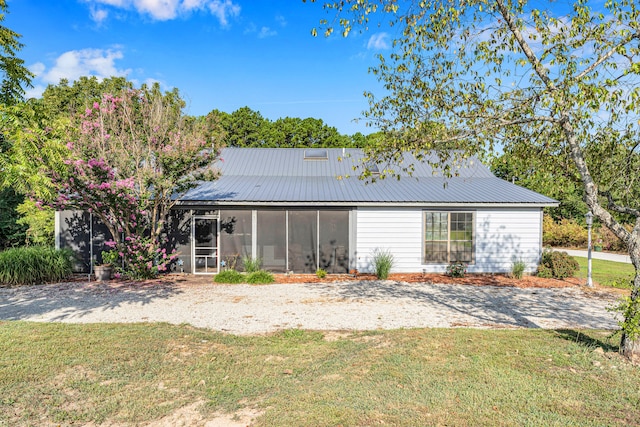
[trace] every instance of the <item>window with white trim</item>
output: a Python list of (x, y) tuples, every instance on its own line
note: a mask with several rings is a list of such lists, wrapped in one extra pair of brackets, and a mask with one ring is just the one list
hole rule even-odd
[(423, 223), (424, 227), (424, 234), (423, 261), (425, 264), (430, 263), (448, 263), (458, 261), (469, 263), (474, 263), (474, 212), (467, 212), (425, 211)]

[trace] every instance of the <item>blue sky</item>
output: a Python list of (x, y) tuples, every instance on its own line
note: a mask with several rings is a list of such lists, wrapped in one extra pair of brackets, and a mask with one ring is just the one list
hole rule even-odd
[(312, 37), (311, 30), (323, 18), (330, 18), (319, 3), (311, 4), (295, 0), (9, 0), (9, 11), (4, 24), (22, 35), (25, 46), (19, 55), (37, 76), (27, 96), (39, 96), (48, 84), (55, 84), (62, 78), (73, 80), (81, 76), (95, 75), (100, 78), (116, 75), (124, 76), (138, 84), (158, 81), (165, 90), (177, 87), (188, 104), (187, 114), (203, 115), (214, 109), (230, 112), (246, 105), (272, 121), (282, 117), (318, 118), (345, 134), (370, 133), (376, 130), (365, 126), (364, 121), (353, 123), (369, 105), (363, 95), (365, 89), (378, 93), (381, 86), (367, 68), (377, 63), (376, 55), (388, 50), (390, 42), (389, 35), (379, 28), (362, 34), (355, 32), (348, 37)]

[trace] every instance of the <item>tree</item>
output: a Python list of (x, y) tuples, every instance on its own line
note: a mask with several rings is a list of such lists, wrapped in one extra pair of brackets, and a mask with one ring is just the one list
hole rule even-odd
[(48, 85), (40, 99), (34, 99), (30, 100), (40, 115), (50, 118), (50, 119), (62, 116), (69, 117), (83, 112), (95, 103), (101, 101), (103, 94), (107, 93), (112, 94), (119, 93), (127, 89), (134, 89), (134, 84), (123, 77), (110, 77), (99, 81), (95, 76), (82, 76), (69, 85), (68, 79), (61, 79), (57, 85)]
[(5, 188), (0, 191), (0, 250), (23, 244), (25, 240), (26, 227), (17, 223), (19, 216), (16, 208), (24, 199), (23, 195), (16, 194), (12, 188)]
[[(5, 0), (0, 0), (0, 73), (1, 77), (0, 86), (0, 116), (12, 113), (6, 107), (11, 106), (21, 101), (24, 94), (24, 87), (31, 87), (31, 80), (34, 76), (24, 65), (24, 61), (16, 56), (23, 46), (19, 41), (20, 35), (1, 24), (9, 10)], [(24, 226), (16, 222), (18, 218), (16, 211), (17, 203), (23, 199), (22, 195), (16, 193), (15, 189), (3, 184), (6, 172), (2, 160), (6, 153), (11, 147), (11, 141), (3, 132), (0, 136), (0, 203), (2, 207), (0, 221), (0, 248), (19, 244), (24, 242), (25, 232)], [(7, 122), (7, 117), (1, 117), (2, 122)]]
[[(185, 192), (197, 185), (200, 179), (213, 179), (215, 174), (210, 166), (217, 156), (218, 141), (203, 137), (203, 122), (190, 120), (181, 113), (184, 104), (177, 90), (162, 93), (157, 84), (150, 88), (144, 86), (138, 90), (128, 89), (115, 94), (105, 94), (100, 102), (95, 103), (80, 115), (75, 116), (69, 130), (65, 168), (62, 172), (52, 167), (49, 172), (59, 194), (55, 206), (62, 209), (71, 208), (89, 211), (100, 218), (109, 230), (121, 253), (131, 255), (130, 259), (125, 258), (130, 271), (136, 271), (136, 277), (150, 276), (156, 273), (158, 264), (153, 258), (161, 249), (161, 238), (170, 210)], [(146, 266), (136, 265), (133, 255), (143, 256)]]
[(570, 158), (563, 153), (559, 153), (550, 157), (535, 146), (527, 143), (508, 145), (499, 156), (492, 158), (490, 163), (492, 171), (498, 177), (553, 198), (560, 202), (558, 207), (545, 208), (545, 212), (557, 221), (564, 218), (573, 219), (584, 224), (584, 213), (587, 207), (583, 201), (583, 193), (580, 178)]
[(53, 242), (54, 226), (54, 213), (52, 209), (41, 205), (36, 206), (32, 200), (52, 200), (55, 194), (55, 189), (46, 171), (54, 169), (60, 170), (65, 156), (64, 132), (69, 124), (69, 118), (49, 119), (38, 114), (29, 101), (10, 106), (0, 105), (0, 130), (3, 140), (0, 144), (0, 188), (10, 189), (21, 196), (23, 202), (15, 208), (22, 217), (16, 219), (19, 224), (29, 226), (22, 243), (31, 243), (40, 244)]
[(249, 107), (243, 107), (224, 117), (222, 123), (226, 133), (226, 145), (232, 147), (260, 147), (264, 146), (264, 141), (262, 137), (264, 126), (268, 121), (259, 112), (251, 110)]
[(331, 127), (327, 125), (320, 119), (307, 118), (305, 119), (285, 117), (269, 123), (264, 127), (264, 142), (267, 147), (297, 148), (330, 147), (347, 147), (351, 146), (352, 142), (349, 137), (341, 135), (335, 127)]
[[(322, 21), (326, 35), (331, 33), (335, 22), (347, 35), (355, 26), (365, 30), (373, 16), (392, 25), (396, 36), (392, 53), (387, 57), (380, 56), (380, 63), (372, 70), (384, 84), (388, 92), (379, 99), (369, 92), (370, 108), (364, 115), (387, 134), (387, 145), (374, 149), (371, 155), (397, 159), (403, 149), (418, 152), (433, 149), (446, 158), (450, 148), (457, 148), (456, 156), (493, 150), (498, 146), (511, 147), (523, 142), (535, 146), (548, 161), (554, 153), (562, 152), (570, 159), (579, 177), (587, 206), (600, 221), (625, 243), (636, 271), (631, 296), (620, 307), (624, 314), (620, 351), (629, 358), (640, 357), (640, 207), (637, 199), (625, 192), (639, 174), (637, 158), (639, 136), (640, 87), (638, 83), (640, 71), (640, 17), (636, 0), (612, 0), (593, 6), (586, 0), (529, 4), (526, 0), (426, 0), (407, 2), (392, 0), (344, 0), (325, 4), (325, 8), (336, 15), (337, 21)], [(585, 151), (587, 143), (599, 144), (606, 135), (617, 154), (614, 167), (618, 180), (592, 174), (602, 159), (589, 157)], [(616, 213), (633, 216), (634, 226), (630, 232), (616, 219)], [(424, 123), (439, 122), (446, 126), (446, 132), (432, 132)]]
[[(3, 75), (0, 85), (0, 103), (7, 105), (11, 105), (21, 100), (25, 93), (23, 86), (31, 87), (31, 80), (34, 76), (24, 64), (24, 61), (16, 56), (18, 51), (24, 46), (18, 41), (21, 36), (7, 27), (0, 25), (0, 71)], [(0, 24), (4, 21), (8, 8), (6, 0), (0, 0)]]

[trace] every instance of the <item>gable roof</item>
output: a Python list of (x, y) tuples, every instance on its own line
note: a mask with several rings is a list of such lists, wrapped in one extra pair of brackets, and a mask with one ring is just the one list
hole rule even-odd
[(558, 202), (545, 196), (495, 177), (490, 171), (475, 158), (467, 159), (458, 171), (458, 176), (445, 178), (427, 163), (416, 162), (410, 154), (405, 155), (404, 165), (413, 163), (415, 167), (412, 176), (400, 172), (401, 180), (391, 177), (371, 183), (358, 179), (354, 166), (360, 166), (364, 155), (360, 149), (322, 149), (317, 153), (304, 153), (310, 149), (280, 148), (224, 148), (216, 165), (222, 173), (218, 180), (203, 183), (186, 193), (178, 204), (263, 205), (303, 205), (346, 206), (389, 205), (454, 206), (488, 206), (492, 205), (555, 206)]

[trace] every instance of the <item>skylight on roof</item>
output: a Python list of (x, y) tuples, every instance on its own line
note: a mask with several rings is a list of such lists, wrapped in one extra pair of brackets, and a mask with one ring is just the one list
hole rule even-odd
[(374, 162), (373, 162), (370, 161), (365, 163), (365, 169), (369, 171), (372, 175), (379, 175), (380, 173), (380, 171), (377, 164)]
[(328, 160), (328, 150), (324, 149), (308, 149), (304, 151), (304, 160)]

